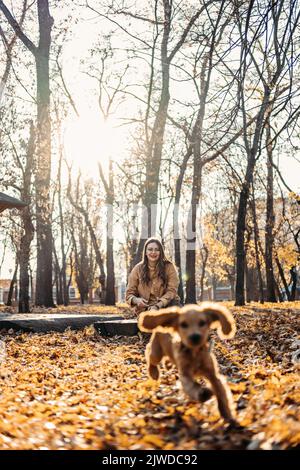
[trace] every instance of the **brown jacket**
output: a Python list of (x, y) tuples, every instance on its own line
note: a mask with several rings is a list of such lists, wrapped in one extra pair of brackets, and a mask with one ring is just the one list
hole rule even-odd
[(179, 281), (176, 269), (173, 263), (170, 262), (166, 264), (166, 272), (167, 284), (165, 287), (155, 271), (149, 284), (146, 285), (141, 282), (141, 272), (142, 262), (139, 262), (132, 270), (129, 276), (126, 292), (126, 302), (132, 307), (132, 297), (141, 297), (145, 299), (149, 302), (149, 305), (153, 305), (159, 302), (161, 307), (165, 307), (174, 299), (179, 300), (177, 292)]

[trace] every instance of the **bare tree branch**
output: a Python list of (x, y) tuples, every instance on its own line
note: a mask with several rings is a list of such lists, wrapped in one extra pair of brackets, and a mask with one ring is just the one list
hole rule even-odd
[(0, 11), (2, 11), (11, 27), (12, 27), (16, 34), (19, 38), (33, 55), (37, 54), (38, 49), (34, 44), (25, 34), (22, 29), (20, 25), (13, 16), (2, 0), (0, 0)]

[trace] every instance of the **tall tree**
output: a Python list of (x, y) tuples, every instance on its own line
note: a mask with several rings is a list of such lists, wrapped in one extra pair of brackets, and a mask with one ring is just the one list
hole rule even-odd
[[(214, 2), (210, 0), (193, 11), (186, 22), (186, 14), (184, 14), (185, 24), (182, 28), (179, 22), (180, 34), (176, 36), (175, 18), (181, 11), (180, 2), (176, 3), (171, 0), (155, 0), (151, 9), (154, 19), (146, 17), (143, 13), (135, 12), (129, 12), (129, 17), (153, 26), (153, 40), (152, 44), (139, 37), (134, 38), (150, 51), (150, 77), (147, 92), (146, 106), (144, 118), (145, 136), (144, 158), (145, 164), (145, 176), (141, 192), (141, 199), (144, 209), (141, 224), (141, 235), (133, 265), (140, 261), (145, 241), (155, 231), (157, 214), (158, 192), (167, 116), (170, 100), (170, 69), (175, 57), (186, 42), (189, 34), (199, 17), (206, 7)], [(120, 26), (116, 19), (117, 15), (128, 16), (128, 9), (115, 4), (117, 2), (111, 2), (109, 9), (109, 14), (105, 15), (97, 10), (99, 16), (104, 16), (125, 31), (124, 27)], [(159, 55), (159, 75), (156, 75), (155, 64)], [(87, 2), (88, 7), (94, 11), (96, 10)], [(134, 37), (131, 31), (127, 31), (130, 36)], [(160, 86), (158, 94), (157, 89), (158, 82)]]
[(94, 249), (96, 260), (100, 273), (99, 277), (99, 281), (101, 286), (101, 299), (103, 303), (106, 297), (106, 275), (104, 267), (104, 263), (95, 229), (92, 222), (89, 211), (89, 207), (84, 207), (82, 203), (79, 200), (79, 185), (81, 177), (80, 172), (77, 179), (76, 190), (76, 197), (74, 198), (71, 190), (72, 186), (71, 173), (71, 169), (69, 166), (68, 169), (69, 175), (67, 191), (67, 196), (69, 200), (72, 205), (82, 216), (84, 220), (86, 226), (89, 232), (92, 245)]
[[(27, 148), (25, 168), (22, 168), (23, 179), (23, 183), (21, 191), (21, 199), (28, 204), (21, 213), (21, 217), (23, 225), (23, 234), (20, 241), (19, 258), (20, 270), (19, 293), (19, 303), (18, 305), (19, 313), (25, 313), (30, 311), (29, 298), (29, 267), (31, 243), (32, 243), (34, 236), (34, 228), (32, 220), (31, 208), (32, 200), (32, 178), (34, 158), (35, 142), (35, 129), (33, 123), (31, 123), (30, 130), (30, 134)], [(21, 166), (20, 160), (18, 158), (20, 164)]]
[(35, 301), (37, 305), (42, 305), (49, 307), (53, 306), (52, 283), (52, 232), (51, 225), (50, 192), (51, 152), (51, 134), (50, 101), (49, 60), (50, 55), (51, 35), (51, 31), (53, 24), (53, 19), (50, 14), (48, 0), (37, 0), (37, 7), (39, 34), (39, 42), (37, 46), (31, 41), (4, 2), (0, 0), (0, 10), (18, 37), (35, 58), (36, 74), (37, 106), (37, 123), (36, 128), (37, 136), (36, 153), (37, 157), (35, 178), (36, 200), (36, 221), (37, 243), (37, 264), (36, 287), (36, 297)]
[(267, 116), (266, 123), (266, 141), (267, 163), (267, 194), (266, 213), (265, 236), (265, 256), (266, 278), (266, 300), (269, 302), (276, 302), (275, 283), (273, 265), (274, 229), (275, 220), (274, 205), (274, 194), (273, 185), (274, 181), (273, 168), (273, 149), (274, 145), (272, 141), (270, 119), (270, 115)]
[(113, 238), (114, 210), (113, 211), (114, 199), (114, 191), (113, 168), (112, 161), (113, 160), (109, 159), (109, 169), (108, 182), (106, 179), (103, 172), (101, 164), (99, 162), (99, 171), (102, 182), (105, 189), (106, 197), (106, 208), (107, 212), (106, 219), (106, 265), (107, 269), (106, 286), (105, 305), (115, 305), (116, 300), (115, 293), (115, 276), (114, 267)]
[[(239, 98), (244, 126), (244, 143), (247, 160), (247, 164), (241, 192), (240, 191), (236, 236), (236, 305), (245, 305), (244, 285), (245, 279), (245, 225), (250, 188), (252, 183), (255, 166), (261, 152), (261, 143), (266, 121), (275, 106), (277, 115), (285, 109), (292, 96), (290, 79), (295, 59), (293, 55), (295, 36), (299, 23), (300, 10), (296, 1), (288, 3), (283, 0), (276, 1), (270, 0), (263, 3), (253, 0), (247, 4), (243, 4), (236, 9), (236, 19), (242, 43), (239, 80)], [(253, 106), (253, 90), (249, 82), (252, 70), (252, 81), (258, 94), (258, 116), (254, 126), (248, 133), (246, 126), (250, 110)], [(259, 38), (263, 38), (264, 44), (259, 48)], [(287, 86), (282, 87), (282, 82), (286, 77)], [(272, 62), (272, 67), (266, 67), (267, 62)]]
[[(186, 232), (187, 247), (186, 252), (186, 302), (196, 302), (196, 245), (199, 238), (199, 228), (197, 224), (197, 213), (200, 201), (203, 172), (208, 165), (226, 152), (243, 133), (243, 127), (238, 129), (234, 121), (236, 113), (236, 103), (231, 100), (230, 107), (226, 103), (226, 109), (222, 99), (218, 108), (213, 112), (210, 106), (211, 94), (216, 99), (219, 93), (216, 86), (212, 86), (212, 75), (220, 70), (221, 74), (227, 71), (233, 46), (229, 45), (225, 49), (223, 43), (224, 35), (236, 27), (232, 24), (232, 3), (223, 0), (216, 5), (205, 4), (205, 9), (199, 31), (195, 28), (194, 35), (198, 33), (199, 41), (199, 46), (194, 58), (193, 71), (193, 80), (199, 101), (196, 109), (195, 116), (189, 126), (175, 124), (184, 131), (185, 137), (188, 144), (187, 150), (180, 166), (180, 172), (176, 183), (175, 206), (173, 217), (174, 233), (178, 234), (178, 209), (181, 187), (188, 160), (191, 159), (193, 168), (191, 197)], [(180, 240), (174, 240), (175, 246), (175, 258), (177, 266), (180, 261)], [(231, 80), (222, 87), (222, 93), (230, 94), (235, 80)], [(253, 116), (245, 125), (250, 127), (254, 120)], [(214, 121), (213, 132), (210, 132)]]

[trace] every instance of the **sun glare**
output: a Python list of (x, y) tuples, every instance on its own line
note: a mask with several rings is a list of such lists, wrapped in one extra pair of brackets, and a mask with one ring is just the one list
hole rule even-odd
[(85, 118), (81, 117), (68, 122), (65, 128), (65, 150), (67, 160), (72, 163), (86, 173), (92, 176), (97, 172), (97, 167), (99, 160), (106, 169), (110, 157), (115, 161), (119, 161), (123, 158), (125, 139), (123, 132), (111, 121), (104, 121), (90, 116)]

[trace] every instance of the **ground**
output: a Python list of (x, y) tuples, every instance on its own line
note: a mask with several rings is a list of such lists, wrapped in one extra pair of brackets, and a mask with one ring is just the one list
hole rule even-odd
[[(300, 354), (299, 325), (300, 302), (281, 305), (267, 304), (263, 307), (258, 304), (232, 309), (237, 325), (237, 333), (235, 339), (222, 341), (213, 334), (215, 352), (223, 373), (227, 378), (237, 407), (238, 419), (243, 428), (234, 430), (227, 428), (219, 417), (215, 398), (202, 405), (189, 402), (179, 388), (175, 369), (163, 371), (160, 384), (147, 379), (144, 352), (148, 338), (144, 336), (128, 338), (117, 337), (110, 339), (100, 338), (92, 326), (80, 331), (67, 330), (63, 333), (18, 333), (2, 330), (0, 348), (1, 371), (0, 394), (0, 449), (236, 449), (288, 449), (299, 448), (300, 440), (299, 407), (299, 358)], [(123, 308), (113, 312), (121, 311), (129, 316)], [(90, 307), (93, 314), (97, 307)]]

